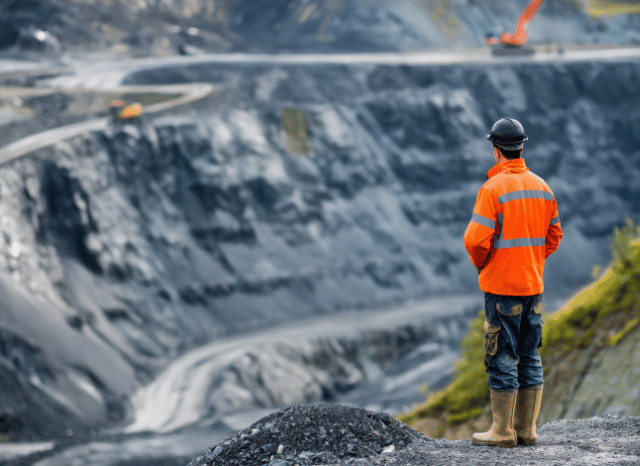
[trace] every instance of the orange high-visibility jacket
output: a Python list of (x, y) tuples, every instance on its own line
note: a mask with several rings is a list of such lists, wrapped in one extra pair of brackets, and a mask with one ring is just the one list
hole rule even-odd
[(528, 296), (543, 293), (543, 275), (545, 259), (557, 249), (562, 237), (562, 232), (555, 197), (547, 184), (543, 179), (529, 171), (523, 159), (515, 159), (498, 163), (488, 173), (488, 179), (479, 191), (471, 219), (464, 236), (464, 243), (473, 264), (482, 268), (479, 277), (479, 284), (482, 291), (505, 296)]

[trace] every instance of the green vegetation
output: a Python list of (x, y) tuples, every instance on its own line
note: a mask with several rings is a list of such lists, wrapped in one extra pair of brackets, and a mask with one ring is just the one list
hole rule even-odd
[(629, 321), (621, 331), (616, 333), (609, 338), (609, 343), (611, 347), (615, 347), (618, 343), (640, 324), (640, 317), (636, 317), (636, 318)]
[(580, 291), (559, 310), (548, 318), (543, 333), (543, 347), (540, 352), (544, 358), (547, 348), (560, 346), (568, 350), (576, 344), (584, 343), (595, 329), (594, 323), (601, 324), (604, 318), (613, 313), (631, 311), (638, 306), (638, 298), (640, 294), (640, 226), (635, 226), (629, 219), (622, 229), (615, 229), (612, 244), (612, 262), (610, 267), (604, 271), (600, 278)]
[(311, 146), (306, 112), (294, 109), (285, 109), (282, 113), (281, 119), (286, 138), (287, 144), (290, 151), (295, 154), (306, 154), (310, 152)]
[(608, 0), (590, 0), (590, 4), (587, 10), (588, 14), (594, 17), (599, 17), (607, 15), (611, 15), (634, 14), (640, 12), (640, 5), (634, 1), (624, 1), (620, 0), (616, 1)]
[(464, 356), (456, 363), (454, 380), (448, 387), (441, 391), (431, 394), (423, 405), (419, 406), (410, 412), (399, 416), (398, 420), (409, 424), (426, 417), (443, 417), (444, 427), (461, 423), (472, 417), (480, 415), (489, 400), (489, 392), (484, 364), (484, 332), (483, 328), (484, 318), (484, 310), (474, 319), (469, 326), (469, 332), (463, 341), (462, 346)]
[[(576, 294), (564, 307), (550, 315), (546, 315), (543, 330), (543, 344), (540, 351), (545, 364), (561, 359), (574, 348), (582, 348), (604, 340), (610, 346), (614, 346), (640, 325), (640, 234), (640, 227), (628, 220), (626, 226), (614, 230), (612, 245), (612, 264), (599, 278)], [(450, 385), (442, 391), (430, 394), (425, 403), (398, 417), (400, 421), (413, 425), (427, 418), (433, 419), (438, 428), (426, 434), (441, 438), (448, 428), (475, 418), (481, 415), (489, 401), (489, 391), (484, 365), (483, 331), (484, 310), (470, 323), (469, 332), (462, 344), (463, 357), (456, 365), (454, 378)]]
[(455, 41), (458, 39), (460, 35), (461, 26), (454, 6), (451, 0), (432, 0), (423, 4), (433, 22), (448, 39)]

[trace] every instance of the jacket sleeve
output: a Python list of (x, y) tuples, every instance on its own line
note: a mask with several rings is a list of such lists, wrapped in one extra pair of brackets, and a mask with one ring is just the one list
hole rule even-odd
[(545, 242), (545, 259), (549, 257), (552, 253), (556, 251), (561, 241), (563, 234), (556, 202), (554, 197), (553, 206), (553, 211), (550, 222)]
[(497, 212), (493, 198), (490, 193), (484, 187), (479, 190), (472, 216), (464, 236), (464, 243), (469, 255), (470, 259), (474, 266), (479, 267), (483, 267), (488, 259), (492, 246), (493, 237), (496, 233)]

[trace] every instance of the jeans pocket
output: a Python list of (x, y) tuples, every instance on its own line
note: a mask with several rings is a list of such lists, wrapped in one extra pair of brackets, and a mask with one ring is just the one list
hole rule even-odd
[(516, 316), (522, 313), (524, 309), (523, 304), (514, 300), (503, 299), (503, 301), (496, 303), (496, 310), (503, 315), (508, 316)]
[(487, 357), (493, 356), (497, 353), (498, 343), (498, 337), (501, 326), (500, 324), (493, 326), (490, 322), (485, 320), (484, 325), (485, 338), (484, 345), (484, 350)]

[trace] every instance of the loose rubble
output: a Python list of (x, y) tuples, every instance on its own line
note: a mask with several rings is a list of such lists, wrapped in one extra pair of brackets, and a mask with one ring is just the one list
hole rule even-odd
[(640, 417), (596, 417), (582, 420), (558, 421), (543, 425), (538, 429), (539, 443), (534, 446), (521, 446), (507, 449), (496, 447), (476, 447), (468, 440), (451, 441), (429, 438), (384, 414), (344, 405), (313, 404), (285, 408), (271, 414), (217, 445), (212, 445), (207, 452), (190, 462), (188, 466), (308, 466), (312, 465), (339, 466), (364, 466), (467, 465), (472, 466), (517, 465), (635, 465), (640, 464)]
[(402, 450), (422, 435), (384, 413), (377, 413), (349, 406), (317, 403), (316, 404), (284, 408), (260, 420), (232, 437), (217, 445), (213, 445), (205, 454), (190, 463), (189, 466), (279, 466), (331, 464), (354, 458), (367, 458)]

